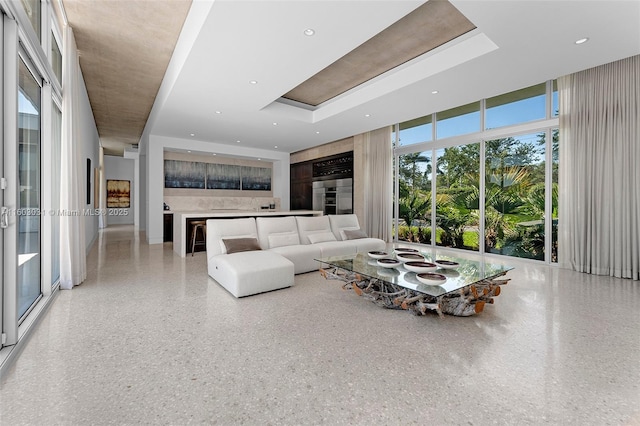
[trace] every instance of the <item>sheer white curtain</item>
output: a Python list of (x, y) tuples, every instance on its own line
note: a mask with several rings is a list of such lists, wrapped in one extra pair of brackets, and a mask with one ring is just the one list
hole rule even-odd
[(60, 207), (63, 213), (60, 222), (60, 288), (69, 289), (83, 282), (86, 276), (85, 223), (82, 214), (83, 202), (81, 198), (85, 192), (83, 174), (83, 165), (78, 138), (79, 131), (78, 114), (79, 60), (75, 41), (72, 29), (68, 26), (64, 32), (63, 73), (62, 134), (61, 159), (61, 178)]
[(379, 238), (391, 242), (392, 206), (392, 193), (393, 189), (392, 168), (391, 127), (386, 127), (366, 133), (363, 143), (364, 159), (364, 208), (366, 231), (369, 236)]
[(583, 272), (640, 280), (640, 56), (636, 56), (563, 77), (558, 80), (560, 104), (559, 247), (559, 261), (561, 266)]

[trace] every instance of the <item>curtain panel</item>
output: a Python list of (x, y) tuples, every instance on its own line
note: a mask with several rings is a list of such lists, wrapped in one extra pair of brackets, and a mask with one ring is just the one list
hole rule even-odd
[(558, 80), (559, 98), (560, 148), (559, 190), (559, 262), (560, 266), (581, 272), (640, 280), (640, 55), (559, 78)]
[(366, 133), (363, 146), (364, 162), (365, 167), (364, 174), (364, 208), (366, 231), (369, 236), (382, 239), (387, 242), (391, 242), (392, 206), (393, 180), (392, 167), (391, 127), (386, 127)]
[(72, 29), (68, 26), (64, 31), (63, 76), (62, 130), (61, 153), (61, 177), (60, 208), (65, 213), (60, 216), (60, 289), (70, 289), (86, 280), (85, 218), (82, 214), (83, 203), (82, 198), (86, 191), (84, 187), (84, 174), (82, 156), (78, 146), (79, 122), (78, 106), (79, 102), (80, 72), (79, 59)]

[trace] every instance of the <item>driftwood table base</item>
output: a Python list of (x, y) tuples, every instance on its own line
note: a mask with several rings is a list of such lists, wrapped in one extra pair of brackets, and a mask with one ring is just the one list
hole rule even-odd
[(432, 296), (375, 278), (370, 278), (354, 272), (348, 271), (335, 267), (320, 269), (321, 275), (326, 279), (344, 281), (342, 288), (346, 290), (351, 289), (357, 294), (364, 297), (385, 308), (409, 310), (416, 315), (426, 315), (427, 312), (434, 311), (441, 317), (445, 314), (457, 316), (470, 316), (482, 312), (487, 303), (492, 304), (501, 291), (500, 286), (508, 283), (509, 279), (498, 279), (506, 274), (506, 271), (490, 279), (481, 280), (477, 282), (441, 296)]

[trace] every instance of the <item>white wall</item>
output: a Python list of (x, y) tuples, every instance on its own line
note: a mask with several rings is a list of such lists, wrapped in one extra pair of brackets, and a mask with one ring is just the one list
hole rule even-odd
[[(104, 155), (105, 180), (126, 180), (130, 181), (130, 186), (131, 190), (130, 197), (130, 208), (119, 208), (115, 209), (107, 208), (107, 215), (106, 220), (107, 225), (126, 224), (134, 224), (134, 218), (136, 206), (135, 203), (135, 187), (134, 160), (126, 158)], [(128, 213), (124, 216), (118, 213)]]
[[(91, 159), (90, 184), (91, 198), (90, 203), (83, 205), (85, 209), (94, 209), (94, 169), (99, 167), (99, 137), (83, 76), (80, 75), (78, 92), (80, 101), (79, 108), (80, 115), (79, 120), (79, 130), (78, 139), (81, 143), (80, 149), (82, 153), (82, 162), (81, 167), (83, 179), (81, 199), (83, 203), (86, 203), (86, 159)], [(87, 252), (97, 238), (98, 232), (98, 215), (85, 215), (85, 245)]]
[(242, 157), (250, 159), (260, 158), (264, 161), (269, 161), (273, 163), (273, 178), (272, 183), (273, 197), (281, 198), (281, 210), (289, 210), (290, 192), (290, 166), (288, 153), (244, 147), (239, 147), (211, 142), (151, 135), (144, 145), (145, 156), (140, 154), (140, 161), (146, 163), (141, 169), (141, 173), (144, 168), (144, 187), (146, 203), (146, 218), (145, 222), (146, 240), (149, 244), (161, 244), (163, 240), (163, 205), (164, 183), (164, 150), (170, 148), (205, 153), (215, 153), (219, 156), (225, 156)]

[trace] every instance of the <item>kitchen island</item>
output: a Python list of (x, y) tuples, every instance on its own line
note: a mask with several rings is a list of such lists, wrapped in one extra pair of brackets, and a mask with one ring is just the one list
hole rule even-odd
[(323, 216), (323, 211), (307, 210), (295, 210), (291, 211), (269, 210), (242, 210), (216, 209), (208, 211), (173, 211), (173, 250), (181, 257), (185, 257), (188, 250), (190, 250), (189, 245), (190, 235), (188, 230), (190, 229), (189, 222), (198, 220), (217, 219), (227, 219), (253, 217), (275, 217), (298, 216)]

